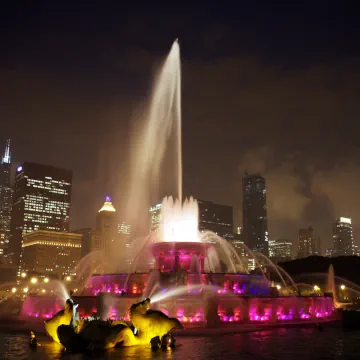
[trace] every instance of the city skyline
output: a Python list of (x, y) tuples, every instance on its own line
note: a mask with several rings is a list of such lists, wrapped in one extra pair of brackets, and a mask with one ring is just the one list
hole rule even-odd
[[(334, 256), (336, 251), (335, 250), (337, 246), (334, 241), (334, 222), (340, 219), (345, 219), (343, 217), (339, 217), (332, 220), (332, 227), (333, 233), (331, 243), (328, 244), (327, 238), (324, 245), (321, 241), (325, 240), (318, 237), (315, 238), (316, 244), (312, 244), (313, 248), (315, 246), (316, 250), (310, 251), (306, 256), (310, 255), (315, 254), (326, 256), (326, 251), (333, 249), (335, 251), (333, 254)], [(8, 174), (10, 169), (11, 173), (7, 180), (11, 187), (12, 190), (14, 183), (15, 179), (15, 175), (11, 169), (10, 144), (10, 140), (7, 140), (4, 154), (3, 159), (7, 158), (10, 166), (5, 170)], [(294, 244), (293, 253), (293, 257), (296, 258), (302, 257), (300, 248), (301, 246), (301, 241), (298, 236), (290, 240)], [(202, 203), (212, 205), (219, 207), (219, 211), (225, 211), (224, 216), (227, 211), (233, 211), (231, 206), (226, 205), (222, 204), (215, 204), (211, 201), (207, 201), (199, 200), (201, 204)], [(232, 239), (233, 235), (237, 234), (240, 227), (244, 230), (244, 217), (239, 227), (239, 224), (231, 223), (233, 230), (232, 235), (230, 232), (224, 237), (226, 238), (230, 235), (229, 239)], [(261, 181), (267, 181), (259, 173), (253, 174), (249, 174), (245, 170), (244, 179), (249, 178), (260, 179), (264, 179)], [(129, 231), (130, 225), (126, 225), (123, 220), (123, 214), (118, 218), (119, 226), (119, 232), (124, 232), (125, 230), (120, 231), (120, 225), (126, 226), (126, 231)], [(93, 225), (94, 220), (93, 219), (80, 229), (90, 230)], [(157, 209), (158, 213), (161, 208), (161, 204), (155, 204), (152, 208), (153, 210)], [(69, 231), (73, 231), (77, 232), (79, 228), (74, 228), (71, 224), (72, 215), (70, 219), (69, 219), (71, 227)], [(276, 238), (276, 236), (269, 236), (268, 230), (266, 232), (268, 241)], [(112, 200), (108, 194), (105, 198), (105, 207), (107, 202)], [(17, 172), (22, 171), (22, 166), (17, 166), (15, 170)], [(358, 246), (357, 241), (352, 240), (353, 246)], [(248, 240), (245, 241), (251, 250), (252, 247)], [(40, 164), (38, 165), (52, 168), (52, 166)], [(349, 221), (352, 222), (352, 218), (345, 218)], [(199, 230), (201, 230), (201, 219), (199, 225)], [(265, 183), (263, 184), (265, 193), (266, 193)], [(257, 252), (256, 246), (252, 248)], [(309, 230), (313, 231), (310, 224)], [(265, 200), (265, 208), (266, 206), (266, 198)], [(154, 220), (150, 220), (151, 224)], [(302, 229), (298, 230), (295, 230), (300, 232)], [(351, 239), (354, 239), (353, 234)], [(151, 215), (151, 208), (150, 210), (150, 217)], [(265, 218), (267, 215), (265, 212)], [(149, 229), (152, 231), (152, 227)], [(355, 249), (353, 253), (355, 255)], [(244, 202), (242, 206), (244, 207)], [(229, 218), (227, 213), (227, 218)], [(6, 238), (3, 236), (4, 240)], [(265, 251), (266, 255), (268, 253)]]
[(359, 48), (357, 44), (359, 25), (351, 15), (352, 9), (343, 5), (329, 6), (325, 15), (320, 4), (305, 5), (299, 9), (294, 3), (280, 8), (266, 4), (259, 7), (249, 4), (240, 5), (240, 12), (230, 8), (209, 8), (205, 15), (202, 7), (194, 6), (189, 17), (181, 10), (164, 15), (160, 8), (152, 20), (147, 17), (148, 9), (130, 8), (125, 15), (118, 5), (96, 8), (88, 6), (76, 12), (76, 5), (68, 12), (56, 12), (52, 4), (4, 9), (2, 23), (5, 40), (0, 65), (4, 86), (0, 114), (3, 123), (0, 144), (10, 137), (14, 148), (13, 161), (16, 165), (25, 160), (72, 169), (74, 173), (73, 226), (79, 228), (90, 225), (86, 209), (96, 209), (106, 194), (112, 194), (120, 212), (127, 195), (131, 125), (145, 107), (154, 70), (166, 54), (173, 40), (178, 37), (182, 48), (183, 106), (184, 194), (234, 207), (235, 224), (241, 224), (241, 176), (246, 167), (251, 173), (260, 172), (267, 179), (270, 238), (296, 238), (298, 229), (311, 225), (325, 242), (324, 247), (332, 246), (332, 228), (328, 225), (339, 216), (352, 217), (354, 237), (360, 232), (359, 212), (356, 200), (359, 194), (357, 183), (360, 177), (357, 115), (360, 111), (358, 101)]

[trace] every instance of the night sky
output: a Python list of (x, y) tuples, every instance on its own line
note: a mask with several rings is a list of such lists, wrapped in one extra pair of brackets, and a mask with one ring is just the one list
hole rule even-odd
[(241, 179), (245, 168), (250, 172), (260, 171), (267, 179), (269, 229), (270, 239), (285, 238), (296, 239), (298, 228), (312, 225), (326, 248), (331, 245), (332, 220), (337, 216), (347, 216), (353, 219), (355, 240), (360, 246), (360, 139), (360, 22), (356, 1), (312, 1), (279, 1), (212, 2), (220, 5), (212, 7), (204, 2), (193, 2), (189, 8), (178, 2), (164, 6), (138, 2), (124, 6), (122, 1), (89, 2), (77, 5), (64, 1), (7, 2), (0, 13), (1, 46), (0, 66), (1, 92), (0, 96), (1, 144), (9, 137), (12, 141), (13, 162), (32, 161), (70, 169), (74, 172), (72, 229), (94, 225), (95, 212), (100, 208), (105, 195), (112, 194), (114, 205), (121, 212), (126, 198), (129, 168), (129, 135), (132, 123), (148, 98), (155, 72), (169, 50), (174, 39), (179, 37), (182, 59), (184, 193), (203, 199), (234, 206), (235, 225), (241, 224)]

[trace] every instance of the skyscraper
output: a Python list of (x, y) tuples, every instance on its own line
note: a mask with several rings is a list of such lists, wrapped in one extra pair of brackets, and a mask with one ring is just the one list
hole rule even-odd
[(298, 236), (298, 258), (302, 258), (317, 254), (316, 249), (316, 244), (317, 240), (314, 235), (314, 230), (310, 225), (309, 228), (305, 229), (299, 229)]
[(265, 179), (259, 174), (250, 175), (245, 171), (243, 179), (243, 230), (245, 243), (251, 250), (260, 252), (267, 256), (268, 256), (268, 237), (267, 216), (266, 193), (266, 188)]
[(341, 217), (336, 220), (333, 226), (333, 239), (334, 249), (333, 256), (341, 256), (354, 255), (354, 247), (352, 227), (352, 223), (351, 218)]
[(216, 204), (210, 201), (197, 200), (199, 209), (199, 231), (202, 232), (207, 231), (211, 231), (223, 238), (229, 240), (234, 238), (233, 229), (233, 210), (232, 206)]
[(16, 169), (12, 210), (11, 215), (11, 236), (7, 253), (9, 262), (14, 265), (20, 265), (21, 261), (21, 254), (23, 235), (31, 232), (35, 230), (44, 230), (69, 232), (72, 177), (72, 172), (70, 171), (49, 166), (26, 162)]
[(4, 154), (1, 160), (0, 169), (0, 231), (2, 239), (0, 243), (0, 252), (2, 253), (7, 246), (9, 241), (10, 235), (10, 226), (11, 214), (12, 200), (13, 190), (11, 186), (10, 176), (11, 170), (11, 161), (10, 140), (7, 140)]

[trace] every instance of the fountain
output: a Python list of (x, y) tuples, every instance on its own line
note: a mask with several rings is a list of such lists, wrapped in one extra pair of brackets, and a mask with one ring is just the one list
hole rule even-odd
[[(261, 264), (262, 258), (244, 247), (249, 257), (255, 258), (259, 274), (249, 274), (247, 265), (228, 242), (211, 232), (200, 233), (198, 229), (198, 206), (196, 200), (191, 197), (182, 202), (181, 116), (180, 107), (180, 58), (179, 43), (175, 41), (159, 75), (152, 98), (149, 115), (140, 134), (141, 140), (137, 142), (132, 165), (132, 188), (130, 192), (128, 212), (130, 218), (135, 219), (141, 206), (147, 203), (152, 186), (159, 180), (160, 167), (166, 152), (166, 145), (171, 133), (176, 133), (174, 169), (177, 196), (175, 200), (170, 196), (163, 199), (161, 213), (161, 223), (159, 229), (146, 237), (140, 238), (131, 244), (132, 254), (131, 271), (106, 274), (85, 273), (82, 269), (78, 285), (79, 291), (71, 298), (79, 305), (77, 310), (81, 319), (92, 319), (96, 317), (102, 320), (110, 319), (114, 321), (131, 321), (135, 324), (137, 320), (129, 312), (134, 303), (140, 303), (150, 296), (152, 308), (165, 314), (187, 327), (202, 326), (222, 326), (233, 323), (273, 323), (293, 320), (300, 321), (330, 317), (333, 312), (332, 298), (325, 296), (314, 296), (302, 297), (288, 289), (286, 282), (289, 276), (278, 270), (270, 261), (270, 267), (275, 269), (284, 286), (272, 286)], [(45, 319), (50, 310), (41, 304), (41, 296), (36, 297), (37, 316)], [(26, 303), (35, 302), (35, 297), (28, 296)], [(95, 254), (97, 259), (106, 259), (106, 255)], [(81, 268), (96, 269), (96, 265)], [(33, 316), (33, 312), (25, 313), (24, 316)], [(146, 343), (153, 339), (146, 335)], [(92, 257), (88, 256), (89, 261), (93, 261)], [(47, 297), (43, 297), (45, 305)]]

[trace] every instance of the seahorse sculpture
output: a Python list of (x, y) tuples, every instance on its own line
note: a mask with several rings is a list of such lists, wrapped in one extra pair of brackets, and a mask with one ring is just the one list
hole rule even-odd
[[(175, 318), (170, 318), (160, 311), (156, 311), (149, 309), (150, 299), (132, 305), (130, 309), (130, 317), (133, 324), (129, 326), (125, 321), (105, 321), (95, 320), (91, 321), (81, 320), (74, 327), (72, 323), (74, 305), (70, 298), (66, 303), (65, 309), (56, 314), (53, 318), (45, 322), (45, 327), (47, 332), (55, 341), (60, 343), (70, 351), (80, 351), (100, 349), (105, 350), (117, 346), (149, 345), (153, 338), (158, 337), (161, 339), (173, 328), (182, 328), (181, 323)], [(132, 327), (137, 328), (138, 332), (134, 334)]]
[(152, 339), (158, 336), (161, 338), (175, 328), (183, 328), (183, 327), (177, 318), (170, 318), (162, 312), (153, 310), (150, 309), (150, 300), (149, 298), (137, 304), (133, 304), (130, 309), (130, 319), (133, 325), (137, 328), (138, 332), (136, 337), (140, 344), (149, 344)]
[(57, 313), (50, 319), (45, 321), (45, 328), (47, 333), (55, 342), (60, 343), (60, 341), (57, 332), (58, 327), (62, 325), (70, 325), (72, 321), (74, 310), (74, 304), (72, 300), (68, 299), (65, 304), (65, 308)]

